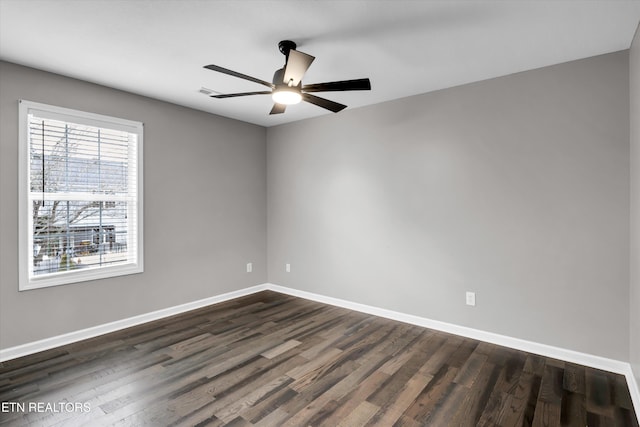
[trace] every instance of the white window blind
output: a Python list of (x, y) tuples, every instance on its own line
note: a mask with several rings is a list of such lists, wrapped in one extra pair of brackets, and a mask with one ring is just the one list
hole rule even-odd
[(22, 187), (21, 195), (21, 266), (20, 289), (23, 290), (133, 273), (142, 272), (142, 158), (142, 123), (125, 120), (24, 101), (20, 101)]

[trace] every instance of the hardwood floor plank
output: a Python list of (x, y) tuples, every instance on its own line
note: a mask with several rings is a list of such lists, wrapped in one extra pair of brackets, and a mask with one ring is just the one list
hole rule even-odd
[[(469, 383), (456, 381), (457, 378), (461, 377), (460, 370), (453, 382), (468, 388), (464, 404), (459, 407), (455, 413), (450, 416), (450, 424), (462, 426), (466, 425), (473, 426), (477, 425), (486, 406), (494, 386), (502, 369), (489, 362), (486, 355), (479, 354), (477, 359), (469, 365), (474, 365), (479, 361), (481, 362), (473, 381)], [(461, 376), (465, 379), (468, 378), (465, 374)], [(471, 371), (476, 372), (476, 368)]]
[[(302, 411), (316, 399), (322, 395), (346, 377), (353, 368), (354, 361), (343, 365), (339, 368), (331, 371), (316, 381), (310, 384), (293, 399), (282, 405), (282, 408), (290, 414), (297, 414)], [(292, 422), (290, 418), (282, 427), (290, 426), (295, 427), (299, 426), (297, 422)]]
[(370, 419), (379, 409), (377, 406), (367, 401), (363, 401), (346, 417), (337, 424), (337, 427), (344, 427), (363, 426), (367, 424)]
[(523, 419), (524, 425), (532, 426), (535, 415), (536, 407), (538, 400), (538, 396), (542, 380), (541, 376), (536, 375), (532, 375), (531, 378), (532, 381), (531, 384), (529, 396), (527, 400), (527, 405), (525, 410), (523, 414)]
[(262, 292), (108, 334), (22, 358), (0, 363), (0, 401), (25, 404), (31, 402), (88, 404), (90, 412), (17, 411), (0, 413), (0, 426), (202, 426), (370, 426), (503, 427), (540, 426), (639, 427), (624, 376), (377, 317), (269, 291)]
[(275, 408), (275, 409), (269, 412), (268, 415), (262, 418), (256, 422), (252, 422), (252, 425), (258, 427), (268, 427), (279, 426), (283, 424), (285, 420), (289, 418), (289, 414), (279, 408)]
[[(467, 390), (466, 388), (455, 383), (449, 383), (446, 391), (441, 398), (435, 405), (433, 411), (429, 413), (425, 420), (425, 425), (442, 426), (454, 426), (449, 422), (453, 414), (454, 414), (463, 406), (467, 395)], [(470, 420), (465, 420), (465, 422), (470, 422)]]
[(270, 381), (247, 394), (246, 394), (240, 399), (232, 402), (215, 413), (217, 418), (218, 418), (225, 422), (229, 422), (239, 416), (240, 416), (243, 410), (252, 406), (269, 395), (285, 386), (291, 382), (291, 378), (286, 375), (283, 375)]
[(585, 395), (571, 392), (563, 396), (561, 416), (561, 425), (571, 427), (582, 427), (587, 426), (587, 417)]
[(565, 366), (563, 381), (563, 389), (570, 392), (584, 395), (586, 394), (585, 375), (584, 367), (570, 363)]
[[(335, 420), (341, 419), (340, 417), (336, 417), (331, 413), (339, 407), (337, 400), (341, 400), (362, 383), (364, 378), (369, 377), (375, 369), (379, 368), (387, 358), (385, 354), (374, 350), (383, 347), (387, 344), (378, 340), (378, 344), (369, 352), (358, 359), (360, 365), (345, 377), (315, 399), (307, 406), (292, 417), (291, 424), (298, 423), (311, 423), (311, 420), (315, 419), (320, 422), (329, 417)], [(344, 351), (340, 356), (341, 358), (345, 357)], [(292, 385), (292, 389), (301, 390), (297, 388)]]
[(521, 421), (521, 410), (513, 402), (515, 397), (507, 393), (494, 390), (491, 394), (476, 424), (477, 427), (497, 426), (520, 426), (524, 424)]
[(331, 427), (335, 426), (336, 422), (345, 418), (363, 401), (364, 401), (389, 378), (389, 374), (377, 370), (365, 378), (350, 392), (337, 401), (331, 416), (322, 421), (319, 425), (326, 427)]
[(20, 372), (28, 369), (35, 370), (43, 368), (52, 362), (55, 362), (59, 358), (68, 358), (69, 354), (66, 347), (59, 347), (48, 350), (39, 352), (18, 358), (0, 362), (0, 378), (8, 374), (12, 376)]
[(393, 427), (423, 427), (423, 424), (419, 423), (413, 419), (404, 415), (403, 415), (394, 423)]
[(587, 394), (586, 407), (587, 411), (591, 413), (603, 415), (604, 417), (609, 419), (613, 418), (613, 408), (612, 403), (613, 401), (612, 390), (609, 378), (605, 372), (596, 370), (588, 367), (585, 371)]
[(428, 373), (427, 371), (431, 366), (424, 367), (425, 363), (419, 352), (412, 352), (411, 357), (392, 375), (389, 378), (382, 387), (372, 394), (367, 400), (372, 403), (380, 407), (382, 407), (390, 401), (395, 400), (405, 385), (421, 367), (425, 368), (423, 372)]
[[(460, 341), (455, 351), (450, 357), (447, 362), (451, 367), (461, 368), (468, 361), (469, 357), (473, 354), (478, 342), (473, 340), (464, 339), (456, 336), (452, 336), (450, 340), (451, 342)], [(480, 356), (480, 353), (477, 354)]]
[(299, 379), (303, 378), (311, 372), (312, 372), (323, 367), (327, 364), (335, 360), (337, 356), (341, 354), (342, 350), (335, 348), (330, 348), (317, 358), (307, 361), (305, 364), (299, 365), (287, 372), (287, 375), (294, 379)]
[(530, 373), (523, 372), (519, 377), (514, 390), (507, 392), (510, 399), (507, 405), (503, 407), (498, 418), (498, 422), (507, 425), (531, 425), (533, 421), (535, 409), (535, 404), (537, 401), (541, 380), (541, 378)]
[(559, 405), (562, 400), (563, 388), (562, 390), (563, 378), (563, 370), (554, 366), (546, 365), (543, 376), (540, 390), (538, 398), (540, 401), (547, 402)]
[[(520, 378), (524, 373), (524, 366), (526, 359), (526, 353), (520, 352), (516, 352), (512, 357), (505, 360), (497, 380), (493, 388), (498, 391), (510, 394), (514, 394), (518, 392), (518, 385)], [(498, 364), (497, 366), (502, 366)]]
[[(390, 328), (386, 327), (376, 329), (365, 338), (350, 348), (337, 354), (333, 360), (327, 363), (321, 368), (315, 368), (301, 376), (290, 386), (299, 392), (307, 385), (334, 369), (338, 368), (344, 363), (357, 361), (357, 371), (361, 371), (360, 367), (370, 361), (380, 360), (377, 356), (369, 357), (370, 351), (381, 343), (389, 333)], [(366, 367), (365, 372), (369, 369)]]
[(266, 358), (271, 359), (283, 353), (284, 353), (301, 344), (301, 342), (296, 340), (289, 340), (284, 343), (280, 345), (270, 349), (268, 351), (261, 353), (261, 357), (262, 356)]
[(612, 398), (612, 402), (615, 407), (623, 408), (629, 410), (633, 410), (633, 405), (626, 382), (625, 378), (623, 376), (617, 375), (611, 373), (607, 373), (611, 386)]
[(528, 354), (526, 358), (525, 364), (522, 371), (534, 374), (541, 377), (543, 375), (546, 362), (544, 357), (538, 355), (532, 354)]
[(413, 404), (405, 411), (405, 415), (409, 416), (424, 425), (431, 416), (434, 411), (439, 407), (440, 402), (444, 401), (451, 388), (451, 384), (453, 384), (453, 379), (457, 376), (458, 368), (452, 367), (445, 364), (435, 374), (430, 382), (415, 400)]
[(542, 427), (557, 426), (561, 425), (561, 408), (559, 404), (557, 404), (541, 400), (538, 400), (536, 407), (534, 418), (532, 424), (533, 427)]
[(317, 357), (322, 353), (329, 347), (336, 347), (335, 342), (343, 336), (346, 326), (337, 325), (337, 326), (324, 331), (317, 334), (323, 336), (315, 341), (313, 346), (301, 353), (301, 356), (307, 358), (305, 359), (311, 360)]
[(551, 426), (560, 425), (561, 421), (561, 414), (563, 374), (563, 369), (554, 364), (547, 363), (545, 366), (535, 411), (533, 422), (533, 427), (544, 426)]
[(393, 401), (389, 401), (385, 403), (371, 420), (374, 425), (391, 426), (402, 416), (404, 412), (412, 403), (419, 394), (433, 378), (431, 375), (426, 375), (422, 372), (418, 372), (411, 377), (399, 392)]
[[(216, 401), (208, 408), (216, 413), (231, 405), (232, 405), (255, 392), (258, 384), (262, 385), (268, 391), (274, 391), (273, 384), (274, 382), (286, 377), (286, 383), (289, 384), (294, 380), (284, 373), (290, 368), (288, 362), (294, 360), (301, 360), (296, 356), (289, 356), (281, 355), (279, 359), (272, 359), (270, 364), (262, 365), (262, 359), (255, 360), (262, 366), (259, 370), (254, 372), (249, 378), (242, 375), (235, 375), (230, 373), (223, 377), (218, 378), (211, 383), (212, 390), (212, 394)], [(268, 395), (264, 393), (256, 402)]]
[[(260, 424), (264, 425), (264, 419), (271, 419), (270, 414), (275, 411), (278, 411), (282, 415), (277, 416), (279, 422), (278, 426), (282, 425), (286, 419), (290, 418), (291, 414), (281, 409), (282, 406), (293, 399), (297, 398), (298, 393), (287, 387), (285, 387), (259, 402), (252, 407), (244, 411), (243, 416), (246, 419), (255, 424)], [(285, 418), (282, 414), (287, 415)]]
[[(488, 359), (487, 355), (472, 353), (467, 359), (464, 365), (460, 369), (453, 381), (458, 384), (467, 387), (471, 387), (475, 381), (478, 375), (485, 365)], [(495, 365), (491, 364), (489, 365), (493, 367)]]
[(441, 368), (445, 364), (453, 368), (458, 368), (448, 363), (449, 357), (456, 351), (460, 344), (459, 340), (455, 339), (450, 339), (453, 337), (439, 336), (434, 339), (434, 344), (431, 345), (435, 348), (439, 342), (444, 341), (427, 361), (426, 372), (434, 376)]

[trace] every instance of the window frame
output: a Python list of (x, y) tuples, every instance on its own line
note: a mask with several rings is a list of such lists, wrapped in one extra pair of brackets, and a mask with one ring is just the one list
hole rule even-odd
[[(143, 123), (135, 121), (19, 99), (18, 125), (19, 157), (18, 173), (19, 179), (19, 222), (18, 226), (19, 238), (18, 246), (19, 256), (19, 291), (29, 290), (139, 273), (144, 272), (143, 210)], [(33, 222), (32, 213), (30, 163), (29, 116), (33, 112), (39, 117), (128, 132), (136, 135), (136, 184), (134, 208), (136, 212), (135, 219), (135, 227), (136, 251), (133, 262), (90, 269), (83, 269), (43, 275), (32, 275), (33, 255)]]

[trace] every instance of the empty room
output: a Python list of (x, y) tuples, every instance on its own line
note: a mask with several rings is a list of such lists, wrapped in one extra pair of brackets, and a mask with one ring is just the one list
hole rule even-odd
[(536, 426), (639, 426), (640, 395), (640, 0), (419, 1), (415, 0), (0, 0), (0, 426)]

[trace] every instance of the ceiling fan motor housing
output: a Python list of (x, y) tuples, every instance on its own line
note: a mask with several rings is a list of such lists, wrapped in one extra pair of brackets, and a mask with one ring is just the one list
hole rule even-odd
[(275, 86), (279, 86), (283, 84), (284, 72), (284, 68), (279, 68), (281, 69), (276, 70), (273, 76), (273, 78), (272, 82)]
[(302, 83), (301, 79), (297, 86), (290, 86), (286, 83), (284, 81), (285, 68), (283, 66), (283, 68), (276, 70), (273, 76), (272, 84), (273, 83), (276, 87), (280, 87), (284, 86), (287, 87), (301, 88)]

